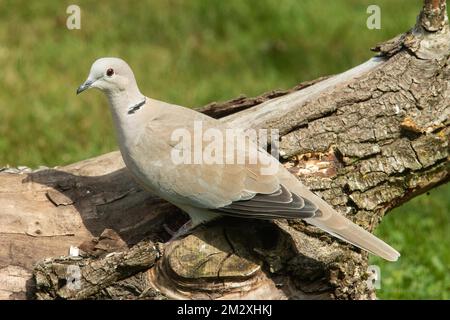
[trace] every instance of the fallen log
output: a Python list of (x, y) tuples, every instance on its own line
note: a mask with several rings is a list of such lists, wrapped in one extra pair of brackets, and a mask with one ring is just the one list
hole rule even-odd
[[(6, 168), (0, 170), (0, 298), (77, 299), (125, 298), (130, 299), (200, 298), (347, 299), (375, 298), (374, 292), (367, 282), (367, 254), (299, 221), (251, 221), (226, 218), (199, 228), (192, 235), (169, 243), (167, 229), (176, 229), (188, 218), (174, 206), (142, 190), (129, 176), (118, 151), (63, 167), (50, 169)], [(448, 84), (450, 79), (449, 54), (450, 36), (444, 0), (432, 1), (426, 0), (415, 27), (410, 31), (376, 47), (377, 56), (345, 73), (302, 84), (288, 91), (274, 91), (255, 98), (241, 97), (225, 103), (213, 103), (199, 110), (241, 128), (274, 128), (280, 131), (280, 153), (287, 168), (337, 210), (372, 232), (388, 211), (417, 195), (449, 181), (450, 89)], [(70, 246), (80, 248), (81, 256), (67, 257)]]

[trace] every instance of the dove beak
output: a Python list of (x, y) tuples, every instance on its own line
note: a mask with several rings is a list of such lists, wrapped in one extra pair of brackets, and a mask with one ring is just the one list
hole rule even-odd
[(87, 81), (78, 87), (77, 92), (76, 90), (77, 95), (86, 90), (90, 88), (93, 83), (93, 81), (89, 80), (87, 80)]

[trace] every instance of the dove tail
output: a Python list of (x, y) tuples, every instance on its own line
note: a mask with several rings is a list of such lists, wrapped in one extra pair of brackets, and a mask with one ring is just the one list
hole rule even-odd
[(320, 228), (334, 236), (351, 244), (367, 251), (389, 261), (397, 261), (400, 255), (400, 253), (380, 239), (335, 211), (324, 201), (317, 197), (319, 201), (314, 201), (319, 207), (318, 215), (312, 218), (304, 219), (309, 223)]
[(299, 180), (284, 168), (280, 166), (280, 177), (283, 184), (291, 191), (302, 197), (307, 199), (315, 204), (318, 208), (316, 215), (310, 218), (304, 218), (305, 221), (327, 232), (336, 237), (353, 245), (385, 259), (389, 261), (396, 261), (401, 254), (383, 241), (337, 212), (329, 205), (325, 201), (303, 186)]

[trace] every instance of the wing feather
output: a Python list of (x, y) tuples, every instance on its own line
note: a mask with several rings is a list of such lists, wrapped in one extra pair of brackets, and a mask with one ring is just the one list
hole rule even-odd
[(281, 184), (278, 190), (269, 194), (256, 194), (253, 198), (246, 200), (235, 201), (228, 205), (220, 208), (216, 208), (214, 211), (227, 215), (249, 218), (270, 219), (284, 218), (289, 219), (306, 218), (310, 218), (314, 216), (318, 208), (310, 201), (291, 192)]

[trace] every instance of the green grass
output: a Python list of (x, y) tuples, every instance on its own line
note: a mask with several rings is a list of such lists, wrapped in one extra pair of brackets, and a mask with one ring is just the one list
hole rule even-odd
[(387, 241), (403, 254), (397, 263), (389, 263), (377, 257), (372, 257), (370, 263), (381, 267), (381, 288), (377, 293), (379, 298), (384, 299), (450, 299), (450, 213), (450, 189), (448, 185), (431, 191), (429, 195), (425, 194), (412, 200), (391, 212), (384, 218), (380, 227), (376, 230), (376, 234)]
[[(276, 88), (289, 88), (302, 81), (345, 70), (373, 56), (369, 48), (406, 30), (413, 25), (421, 4), (421, 0), (341, 0), (337, 1), (293, 0), (226, 0), (84, 1), (76, 1), (82, 8), (82, 29), (70, 31), (65, 27), (67, 6), (75, 1), (4, 1), (0, 1), (0, 165), (54, 166), (73, 162), (117, 149), (105, 98), (97, 91), (75, 97), (75, 89), (85, 80), (92, 62), (100, 56), (119, 56), (128, 61), (134, 70), (142, 92), (157, 99), (194, 107), (244, 94), (255, 95)], [(449, 290), (447, 273), (450, 260), (445, 248), (450, 244), (448, 236), (449, 187), (444, 187), (431, 196), (417, 199), (388, 217), (379, 230), (384, 239), (399, 246), (404, 256), (398, 264), (383, 264), (382, 298), (432, 297), (447, 298)], [(369, 4), (378, 4), (382, 11), (382, 30), (366, 29), (366, 9)], [(423, 209), (418, 208), (424, 200), (428, 201)]]

